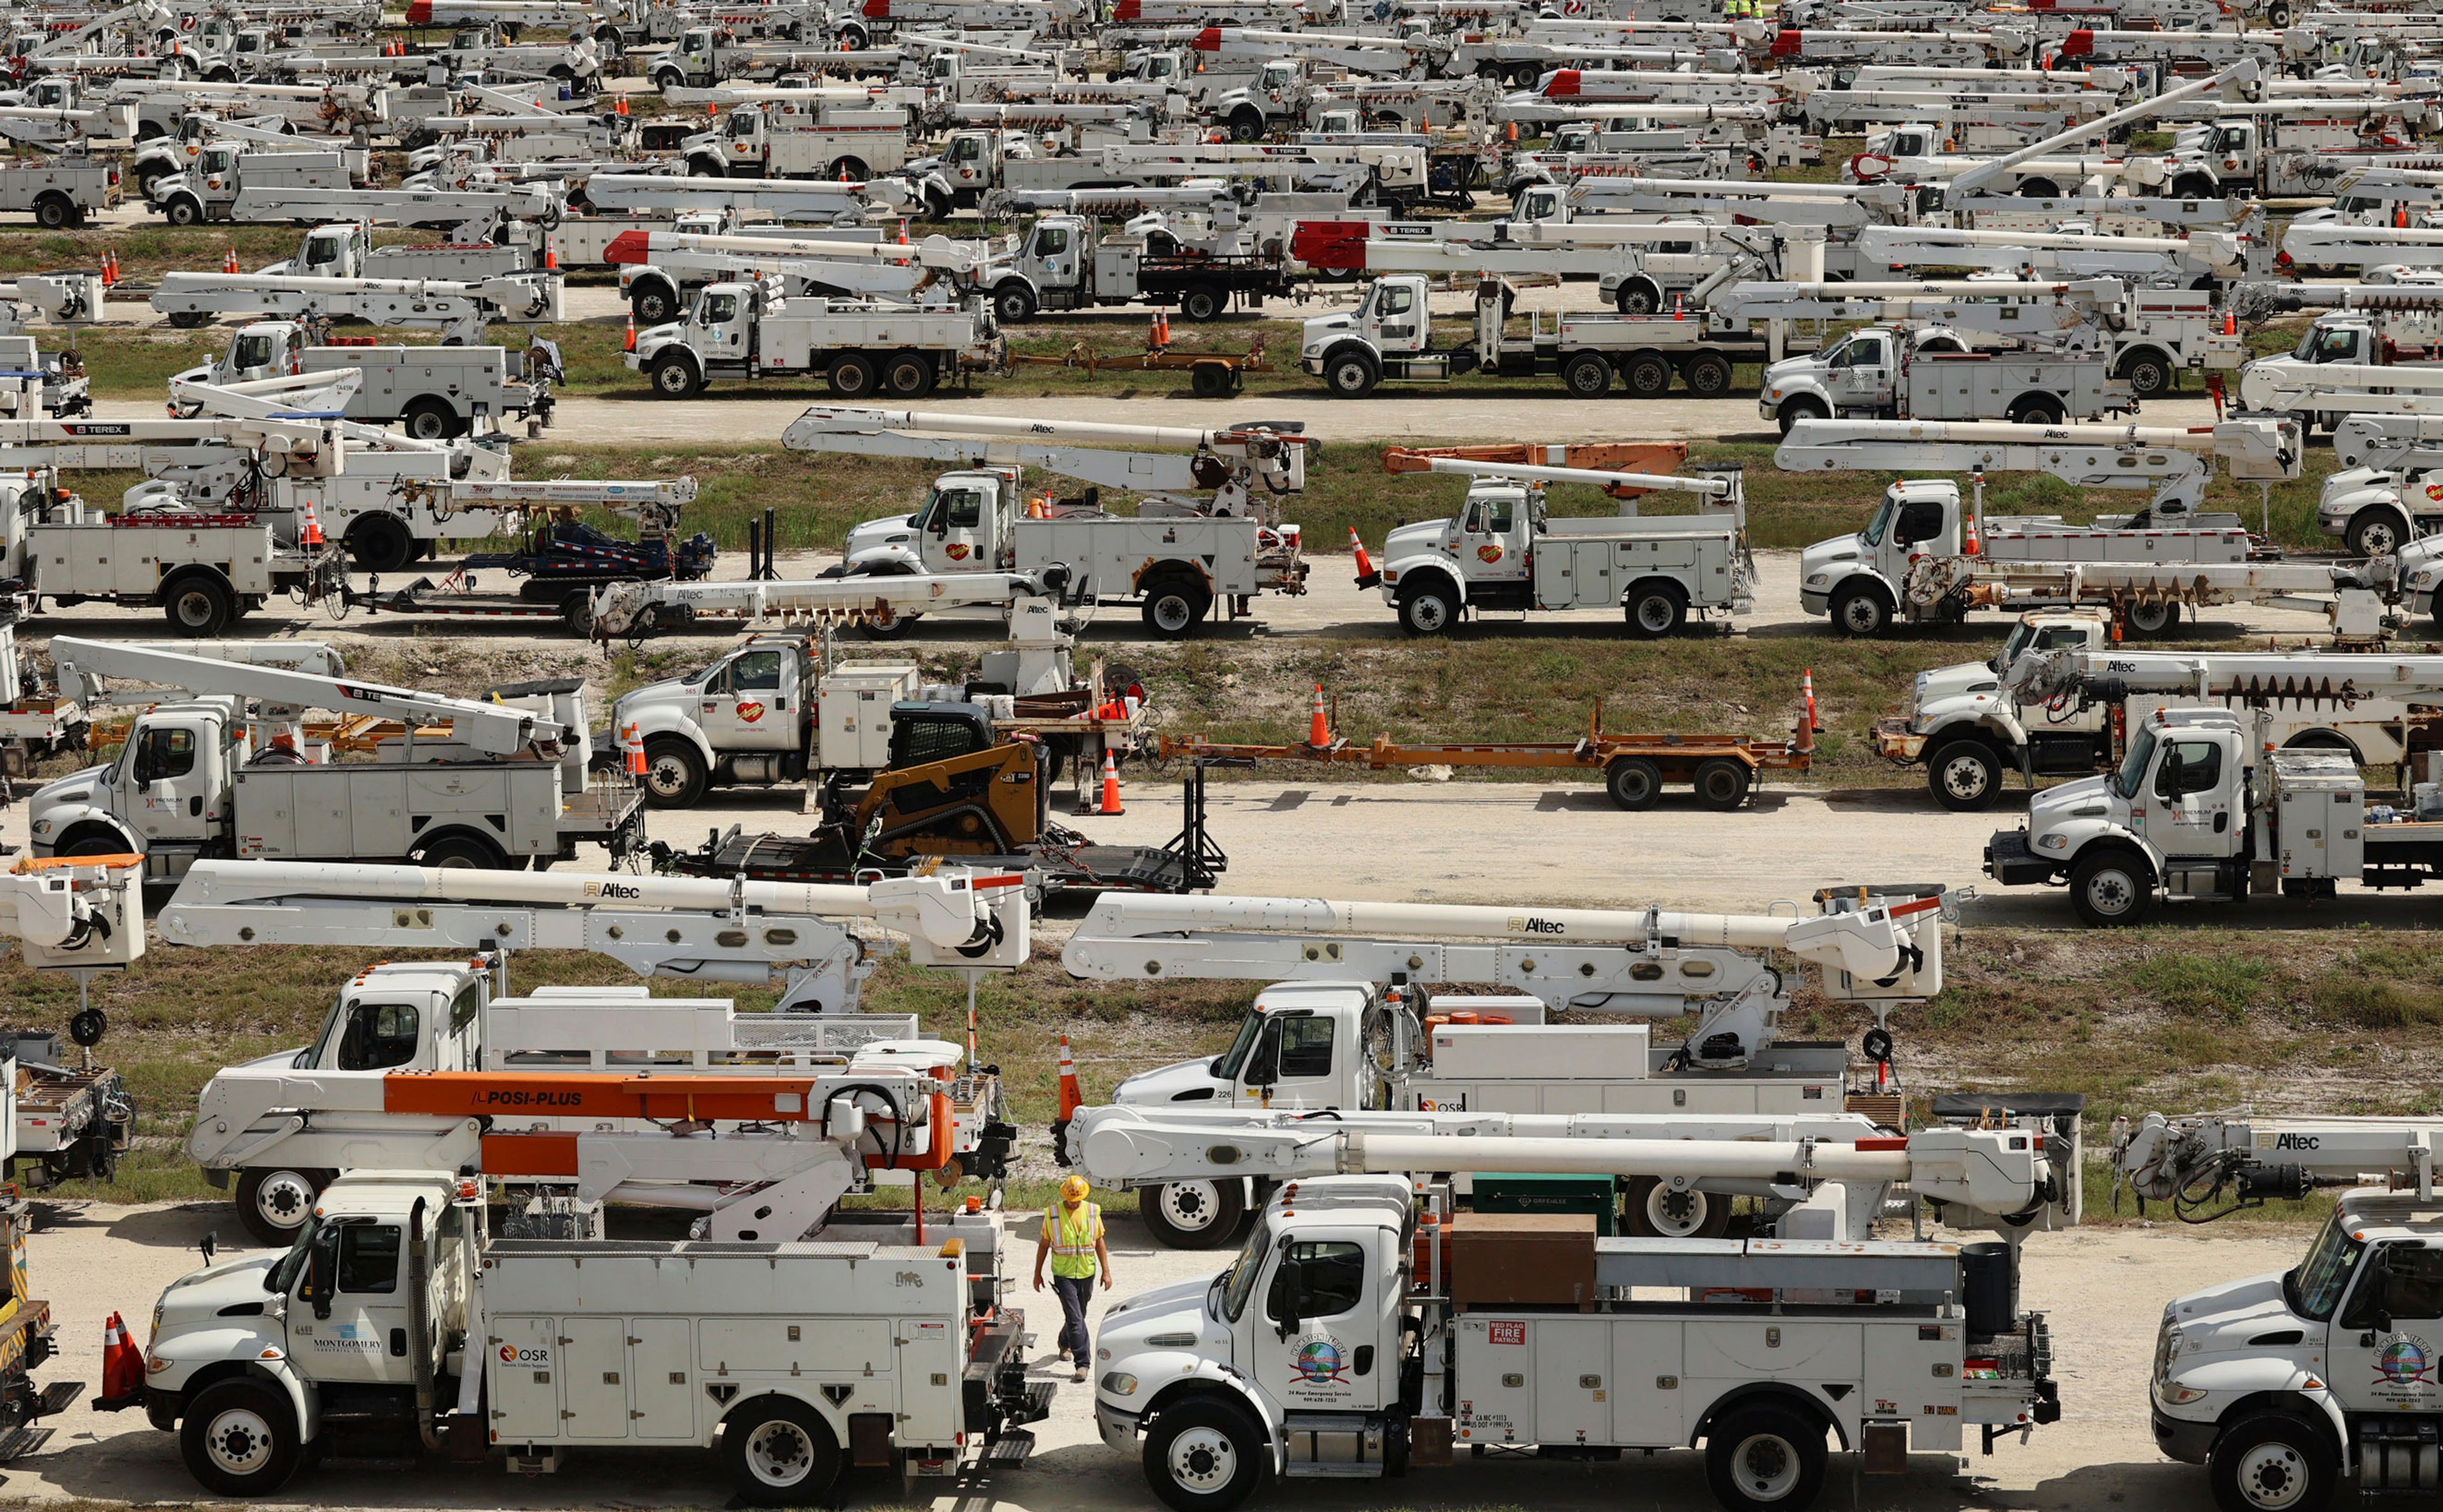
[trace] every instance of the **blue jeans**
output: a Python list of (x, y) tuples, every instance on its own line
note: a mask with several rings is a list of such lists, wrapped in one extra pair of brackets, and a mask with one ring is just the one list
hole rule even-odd
[(1090, 1275), (1085, 1277), (1053, 1277), (1054, 1286), (1063, 1311), (1063, 1323), (1057, 1339), (1057, 1350), (1072, 1357), (1079, 1368), (1092, 1368), (1092, 1346), (1087, 1319), (1088, 1308), (1097, 1278)]

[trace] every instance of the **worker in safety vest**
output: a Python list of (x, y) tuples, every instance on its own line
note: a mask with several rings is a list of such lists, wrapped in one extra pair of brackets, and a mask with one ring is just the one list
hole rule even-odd
[(1058, 1350), (1074, 1359), (1075, 1382), (1087, 1381), (1093, 1350), (1087, 1321), (1088, 1304), (1097, 1278), (1107, 1290), (1112, 1284), (1100, 1206), (1088, 1200), (1091, 1186), (1084, 1176), (1072, 1175), (1062, 1182), (1059, 1201), (1044, 1217), (1035, 1263), (1034, 1290), (1043, 1290), (1045, 1260), (1050, 1257), (1055, 1288), (1063, 1311), (1063, 1325), (1057, 1339)]

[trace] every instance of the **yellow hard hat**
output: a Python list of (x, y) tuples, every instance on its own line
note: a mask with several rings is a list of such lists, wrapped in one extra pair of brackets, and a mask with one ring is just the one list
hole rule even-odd
[(1089, 1181), (1081, 1175), (1073, 1175), (1065, 1178), (1061, 1185), (1060, 1191), (1063, 1201), (1082, 1201), (1089, 1195), (1091, 1189)]

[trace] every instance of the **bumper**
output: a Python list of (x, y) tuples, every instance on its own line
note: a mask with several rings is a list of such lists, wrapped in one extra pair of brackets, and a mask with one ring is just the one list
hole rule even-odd
[(2168, 1458), (2187, 1464), (2202, 1465), (2207, 1463), (2218, 1430), (2217, 1425), (2210, 1422), (2195, 1422), (2169, 1417), (2157, 1406), (2151, 1412), (2151, 1423), (2154, 1438), (2158, 1448)]
[(183, 1413), (186, 1395), (183, 1392), (157, 1389), (148, 1386), (143, 1389), (142, 1399), (148, 1420), (152, 1427), (162, 1431), (174, 1431)]
[(1801, 588), (1800, 598), (1803, 612), (1815, 616), (1829, 616), (1830, 591), (1818, 591)]
[(1309, 375), (1320, 377), (1323, 373), (1322, 356), (1318, 355), (1301, 355), (1300, 368)]
[(1107, 1448), (1124, 1453), (1134, 1453), (1141, 1423), (1140, 1415), (1110, 1405), (1098, 1398), (1095, 1407), (1095, 1420), (1098, 1435)]
[(1902, 717), (1892, 717), (1878, 720), (1873, 729), (1873, 738), (1878, 754), (1887, 759), (1902, 764), (1913, 764), (1921, 758), (1927, 737), (1911, 731), (1909, 720)]
[(2060, 869), (2056, 864), (2033, 853), (2027, 830), (1996, 831), (1985, 848), (1984, 872), (2006, 885), (2040, 885), (2052, 882)]

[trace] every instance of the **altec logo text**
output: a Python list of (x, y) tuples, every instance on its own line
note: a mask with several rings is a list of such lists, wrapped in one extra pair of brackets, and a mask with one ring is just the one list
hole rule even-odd
[(1567, 934), (1567, 927), (1559, 921), (1535, 916), (1513, 917), (1510, 920), (1511, 933), (1532, 935), (1559, 936)]
[(583, 889), (585, 896), (617, 900), (636, 900), (642, 897), (641, 888), (632, 884), (614, 882), (585, 884)]

